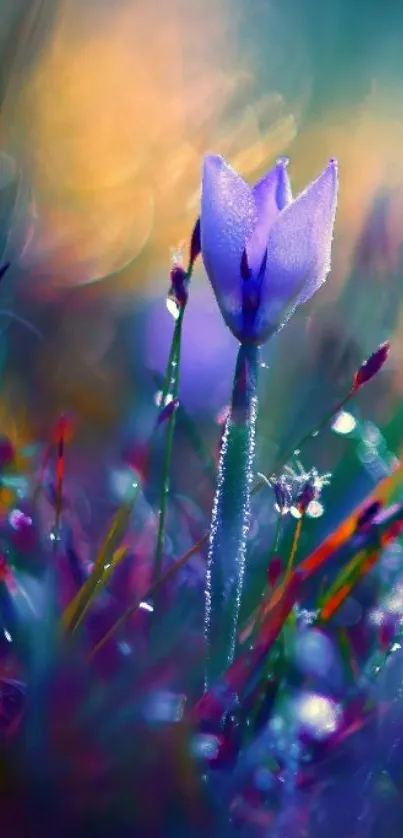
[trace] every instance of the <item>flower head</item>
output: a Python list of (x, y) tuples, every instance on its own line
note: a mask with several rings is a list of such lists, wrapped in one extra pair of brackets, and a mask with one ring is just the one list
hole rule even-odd
[(331, 160), (321, 175), (293, 201), (287, 170), (287, 160), (282, 159), (252, 188), (219, 155), (207, 155), (204, 159), (200, 224), (201, 250), (205, 267), (226, 324), (240, 341), (260, 344), (283, 326), (298, 305), (308, 300), (324, 282), (330, 269), (331, 246), (336, 209), (338, 181), (336, 161)]
[(272, 475), (268, 481), (274, 492), (276, 501), (276, 506), (279, 512), (284, 515), (289, 512), (291, 508), (295, 508), (300, 514), (304, 514), (312, 501), (317, 501), (321, 495), (322, 489), (330, 483), (331, 473), (322, 474), (314, 467), (309, 470), (305, 470), (301, 462), (297, 461), (297, 469), (294, 469), (289, 466), (285, 466), (283, 472), (278, 475)]

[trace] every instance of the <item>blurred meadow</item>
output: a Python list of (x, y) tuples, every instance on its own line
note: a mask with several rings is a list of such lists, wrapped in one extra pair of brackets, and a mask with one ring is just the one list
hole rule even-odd
[[(141, 467), (142, 452), (157, 412), (156, 401), (174, 324), (165, 304), (172, 252), (188, 240), (198, 212), (201, 159), (206, 150), (221, 153), (250, 180), (256, 179), (282, 154), (290, 157), (290, 175), (298, 191), (335, 155), (339, 160), (341, 181), (331, 277), (322, 289), (264, 349), (259, 422), (258, 469), (266, 471), (347, 392), (356, 366), (384, 339), (392, 339), (392, 351), (384, 374), (357, 398), (336, 433), (328, 430), (304, 449), (304, 464), (332, 474), (332, 482), (301, 538), (303, 552), (330, 530), (389, 468), (402, 443), (400, 399), (403, 386), (400, 358), (403, 336), (401, 277), (403, 224), (403, 60), (401, 52), (402, 5), (396, 0), (219, 0), (4, 0), (0, 8), (0, 225), (2, 257), (12, 264), (0, 287), (2, 388), (1, 407), (4, 428), (19, 442), (46, 445), (60, 411), (72, 412), (76, 429), (69, 459), (95, 480), (87, 526), (117, 501), (127, 463)], [(223, 324), (201, 263), (195, 271), (184, 327), (180, 400), (184, 416), (179, 417), (173, 471), (173, 493), (209, 514), (213, 483), (205, 467), (205, 454), (216, 450), (220, 433), (219, 418), (228, 403), (237, 343)]]
[[(402, 590), (403, 312), (403, 4), (399, 0), (1, 0), (0, 7), (0, 734), (1, 838), (101, 836), (292, 838), (402, 838)], [(199, 214), (202, 160), (207, 151), (220, 154), (252, 184), (285, 155), (295, 195), (322, 173), (290, 234), (288, 214), (281, 235), (299, 236), (295, 254), (282, 252), (277, 277), (291, 279), (284, 306), (315, 280), (323, 279), (334, 216), (338, 159), (340, 184), (331, 269), (327, 281), (262, 348), (260, 359), (248, 340), (267, 303), (252, 301), (260, 275), (250, 277), (246, 244), (239, 275), (252, 281), (243, 298), (243, 346), (226, 327), (200, 257), (185, 275), (191, 237)], [(214, 227), (215, 193), (201, 223)], [(224, 222), (211, 250), (231, 240)], [(259, 363), (259, 405), (254, 458), (257, 367)], [(226, 425), (238, 349), (232, 412)], [(308, 218), (313, 241), (304, 248)], [(211, 823), (198, 817), (201, 800)], [(227, 193), (234, 206), (239, 184)]]

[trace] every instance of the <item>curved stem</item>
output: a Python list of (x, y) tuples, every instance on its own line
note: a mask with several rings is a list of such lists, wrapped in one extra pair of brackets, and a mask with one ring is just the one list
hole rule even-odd
[(234, 658), (244, 575), (247, 541), (249, 531), (252, 473), (255, 445), (255, 431), (257, 411), (258, 348), (250, 345), (240, 345), (234, 379), (231, 407), (223, 438), (219, 462), (217, 486), (213, 506), (207, 563), (205, 619), (205, 637), (207, 649), (206, 686), (225, 668), (232, 662)]

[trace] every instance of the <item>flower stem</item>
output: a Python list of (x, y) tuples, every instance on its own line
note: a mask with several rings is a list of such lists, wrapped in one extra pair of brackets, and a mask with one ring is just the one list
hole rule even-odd
[[(351, 526), (351, 520), (356, 521), (357, 510), (354, 510), (353, 517), (343, 521), (340, 525), (316, 550), (303, 560), (300, 566), (305, 582), (326, 571), (326, 563), (342, 545), (347, 546), (352, 539), (354, 530)], [(121, 614), (118, 619), (93, 649), (90, 654), (90, 659), (122, 628), (127, 620), (140, 606), (142, 601), (147, 600), (154, 596), (159, 587), (174, 576), (206, 543), (208, 536), (204, 536), (181, 557), (168, 567), (157, 581)], [(271, 636), (276, 637), (296, 601), (300, 583), (293, 573), (288, 590), (292, 593), (291, 602), (286, 599), (286, 593), (280, 584), (279, 593), (274, 592), (270, 598), (269, 605), (262, 613), (264, 620), (277, 627)], [(380, 555), (378, 538), (382, 547), (386, 547), (390, 542), (396, 539), (403, 530), (403, 505), (391, 506), (392, 511), (389, 516), (376, 526), (375, 536), (369, 533), (367, 547), (376, 544), (376, 556)], [(390, 501), (392, 489), (401, 484), (401, 471), (391, 477), (390, 475), (381, 482), (382, 490), (377, 489), (378, 497), (382, 497), (385, 503)], [(352, 558), (361, 560), (362, 556), (353, 550)], [(275, 617), (276, 609), (280, 611), (280, 627)], [(344, 588), (345, 596), (349, 595), (350, 589)], [(297, 579), (293, 594), (293, 578)], [(369, 569), (367, 564), (365, 570)]]
[[(289, 451), (286, 456), (281, 459), (269, 475), (262, 474), (258, 475), (258, 479), (251, 490), (251, 495), (253, 496), (262, 490), (261, 489), (270, 484), (270, 474), (274, 471), (280, 471), (283, 466), (291, 459), (295, 450), (302, 448), (309, 439), (315, 434), (320, 432), (330, 420), (344, 407), (354, 394), (352, 390), (330, 410), (320, 422), (305, 435), (301, 438), (292, 451)], [(206, 533), (190, 548), (177, 560), (176, 565), (178, 570), (182, 568), (190, 558), (203, 548), (209, 538), (209, 534)]]
[(287, 564), (284, 582), (284, 588), (288, 583), (291, 576), (297, 551), (301, 533), (303, 521), (303, 515), (296, 521), (294, 530), (291, 548)]
[(269, 552), (269, 559), (278, 552), (281, 540), (283, 525), (283, 516), (281, 512), (279, 512), (277, 518), (275, 532), (272, 545)]
[[(162, 477), (159, 511), (158, 531), (153, 576), (154, 583), (161, 576), (162, 568), (168, 496), (170, 485), (170, 473), (176, 418), (176, 410), (173, 410), (168, 419)], [(166, 400), (169, 392), (173, 400), (177, 399), (179, 386), (180, 349), (184, 308), (182, 306), (176, 321), (167, 368), (163, 390), (161, 408), (164, 409)]]
[(240, 345), (234, 379), (230, 414), (227, 420), (220, 455), (216, 493), (214, 498), (207, 563), (205, 622), (205, 635), (207, 650), (206, 677), (206, 688), (217, 675), (233, 661), (235, 652), (238, 621), (241, 601), (250, 515), (252, 473), (255, 445), (255, 432), (257, 409), (258, 350), (255, 346)]

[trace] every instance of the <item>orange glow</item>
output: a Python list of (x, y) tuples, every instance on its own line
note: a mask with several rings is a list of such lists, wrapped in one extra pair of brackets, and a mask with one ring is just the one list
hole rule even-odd
[[(235, 60), (228, 33), (229, 3), (188, 4), (179, 0), (174, 5), (161, 3), (119, 4), (95, 21), (95, 27), (81, 31), (66, 12), (59, 20), (50, 43), (25, 87), (21, 108), (27, 133), (26, 157), (39, 211), (36, 233), (23, 259), (23, 264), (46, 274), (53, 285), (93, 281), (121, 268), (145, 250), (146, 268), (130, 270), (129, 285), (144, 281), (144, 274), (169, 264), (169, 248), (188, 236), (197, 214), (201, 157), (208, 149), (222, 152), (247, 175), (257, 170), (283, 151), (296, 134), (295, 120), (278, 94), (265, 93), (259, 101), (253, 101), (253, 68)], [(243, 90), (251, 88), (251, 104), (240, 111), (235, 107)], [(265, 133), (258, 127), (261, 114), (269, 115), (270, 129)]]

